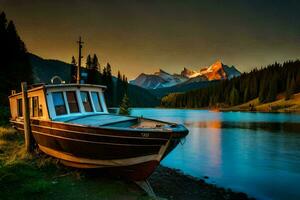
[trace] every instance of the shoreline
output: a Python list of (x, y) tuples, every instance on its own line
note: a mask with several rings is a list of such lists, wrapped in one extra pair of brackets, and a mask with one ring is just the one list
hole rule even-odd
[[(66, 167), (60, 164), (58, 160), (44, 154), (37, 149), (31, 154), (26, 153), (24, 147), (24, 140), (23, 136), (10, 127), (0, 127), (0, 191), (2, 199), (87, 199), (143, 199), (147, 200), (153, 199), (146, 194), (138, 185), (133, 182), (111, 176), (103, 170), (83, 170)], [(195, 200), (202, 199), (204, 200), (221, 199), (235, 200), (254, 199), (247, 196), (247, 194), (240, 192), (236, 192), (205, 182), (205, 180), (190, 176), (185, 174), (179, 170), (173, 169), (159, 165), (148, 179), (158, 199), (180, 200), (184, 199)]]
[(208, 183), (203, 179), (198, 178), (185, 174), (179, 170), (159, 165), (152, 175), (148, 179), (156, 195), (160, 198), (166, 198), (172, 200), (181, 200), (185, 199), (194, 200), (203, 199), (201, 200), (226, 199), (243, 200), (252, 199), (256, 199), (252, 197), (249, 197), (246, 193), (234, 191), (228, 188), (220, 187), (214, 184)]
[(242, 112), (259, 113), (277, 113), (294, 114), (300, 114), (300, 110), (290, 111), (274, 111), (256, 110), (250, 110), (231, 108), (217, 108), (219, 109), (213, 108), (182, 108), (164, 107), (132, 107), (129, 109), (166, 109), (183, 110), (197, 110), (202, 111), (219, 112)]

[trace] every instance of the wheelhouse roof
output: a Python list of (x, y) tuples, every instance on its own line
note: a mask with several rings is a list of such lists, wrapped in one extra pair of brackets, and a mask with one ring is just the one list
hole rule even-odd
[[(55, 88), (66, 88), (70, 87), (85, 88), (97, 88), (106, 89), (107, 87), (103, 85), (85, 84), (81, 84), (72, 83), (68, 84), (39, 84), (30, 86), (33, 88), (27, 90), (29, 91), (27, 92), (31, 92), (42, 89)], [(20, 92), (13, 94), (9, 96), (9, 98), (15, 96), (21, 95), (22, 93), (23, 92)]]
[(86, 84), (78, 84), (72, 83), (70, 84), (54, 84), (44, 85), (46, 89), (47, 88), (52, 88), (67, 87), (79, 87), (77, 88), (84, 87), (88, 87), (101, 88), (106, 89), (107, 87), (103, 85)]

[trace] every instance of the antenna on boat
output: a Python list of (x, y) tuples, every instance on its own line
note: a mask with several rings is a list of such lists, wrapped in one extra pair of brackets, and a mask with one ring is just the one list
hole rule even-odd
[(80, 73), (81, 63), (81, 59), (84, 57), (81, 55), (81, 51), (83, 42), (81, 39), (81, 35), (79, 38), (79, 42), (78, 40), (77, 42), (79, 46), (79, 54), (78, 61), (77, 72), (76, 83), (79, 84), (80, 84)]
[(66, 82), (62, 80), (62, 78), (56, 75), (51, 78), (51, 83), (54, 84), (55, 84), (55, 80), (59, 80), (60, 82), (60, 84), (64, 84)]

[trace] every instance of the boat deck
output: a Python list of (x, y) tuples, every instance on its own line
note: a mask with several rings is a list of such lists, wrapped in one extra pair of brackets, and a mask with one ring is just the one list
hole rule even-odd
[(77, 116), (68, 116), (70, 117), (56, 119), (55, 121), (65, 122), (69, 123), (76, 124), (91, 126), (97, 127), (98, 126), (105, 126), (111, 124), (124, 122), (137, 120), (135, 119), (137, 118), (127, 116), (123, 116), (107, 114), (97, 114), (99, 115), (95, 115)]

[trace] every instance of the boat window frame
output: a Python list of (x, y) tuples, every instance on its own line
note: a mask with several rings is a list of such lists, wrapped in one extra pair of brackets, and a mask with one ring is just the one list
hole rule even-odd
[[(64, 116), (69, 114), (68, 108), (66, 102), (66, 98), (65, 91), (53, 91), (52, 93), (51, 91), (52, 102), (55, 116)], [(53, 93), (62, 93), (62, 99), (64, 103), (64, 108), (65, 106), (66, 113), (60, 114), (59, 115), (57, 114), (53, 99)]]
[[(88, 93), (90, 93), (91, 99), (92, 104), (94, 108), (94, 112), (99, 113), (103, 113), (104, 111), (104, 110), (101, 100), (101, 94), (97, 91), (92, 90)], [(94, 103), (92, 93), (95, 93), (97, 96), (98, 101), (100, 108), (101, 111), (97, 111), (96, 107)]]
[[(47, 103), (50, 116), (52, 119), (56, 119), (74, 116), (79, 116), (83, 114), (85, 115), (96, 114), (106, 114), (108, 113), (103, 92), (104, 92), (103, 89), (96, 88), (90, 87), (81, 87), (75, 86), (77, 87), (63, 88), (52, 88), (47, 90)], [(56, 92), (62, 92), (67, 112), (66, 114), (60, 115), (56, 115), (52, 94)], [(76, 95), (76, 99), (78, 104), (79, 110), (79, 112), (73, 113), (70, 112), (70, 109), (68, 103), (67, 97), (67, 93), (65, 93), (70, 91), (75, 91)], [(90, 97), (91, 106), (93, 111), (91, 112), (85, 112), (84, 106), (82, 100), (81, 101), (81, 96), (80, 91), (87, 92), (88, 94), (89, 99)], [(97, 112), (94, 105), (91, 94), (92, 91), (98, 93), (98, 95), (100, 103), (102, 110), (102, 112)]]
[[(80, 89), (79, 91), (80, 101), (83, 107), (83, 113), (95, 113), (95, 109), (93, 104), (90, 92), (90, 90), (84, 90)], [(89, 100), (90, 106), (92, 111), (86, 111), (86, 109), (85, 109), (83, 101), (82, 102), (81, 92), (86, 92), (87, 94), (87, 96)]]
[[(65, 94), (66, 100), (68, 107), (67, 105), (67, 110), (69, 115), (81, 113), (81, 109), (79, 103), (80, 105), (77, 93), (77, 90), (66, 90), (68, 91), (63, 91)], [(67, 94), (69, 92), (73, 92), (75, 95), (75, 99), (78, 111), (76, 112), (71, 112), (71, 109), (70, 108), (68, 99)]]

